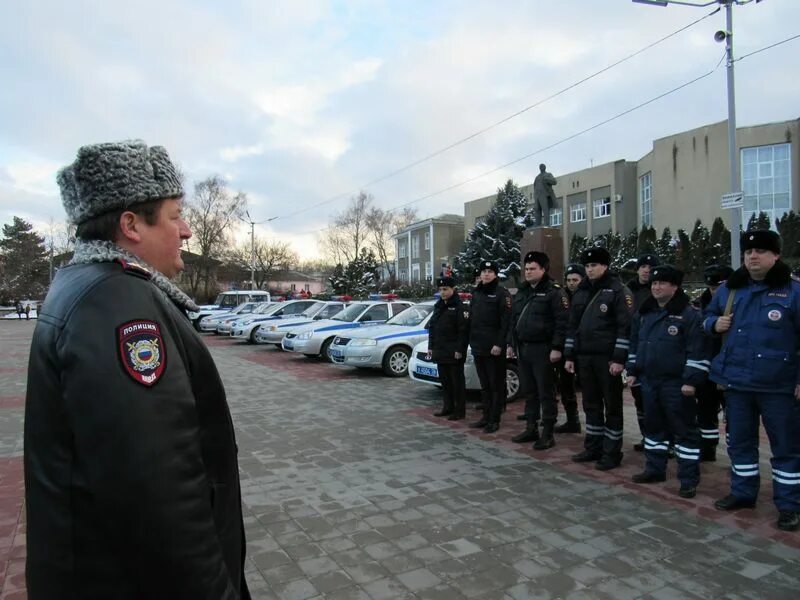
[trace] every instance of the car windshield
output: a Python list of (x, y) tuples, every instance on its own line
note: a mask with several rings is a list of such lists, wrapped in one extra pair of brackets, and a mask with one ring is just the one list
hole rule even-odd
[(280, 305), (277, 303), (265, 302), (261, 304), (256, 308), (252, 312), (252, 314), (270, 314), (276, 310)]
[(325, 302), (316, 302), (310, 306), (301, 313), (300, 316), (312, 318), (319, 312), (323, 310), (326, 305)]
[(406, 309), (386, 322), (387, 325), (414, 326), (418, 325), (433, 311), (433, 306), (425, 304), (417, 304)]
[(333, 316), (332, 319), (335, 320), (348, 322), (352, 322), (361, 315), (365, 308), (370, 305), (359, 303), (355, 303)]
[(241, 304), (235, 308), (231, 311), (231, 314), (238, 314), (245, 310), (246, 309), (251, 306), (251, 303), (247, 302)]

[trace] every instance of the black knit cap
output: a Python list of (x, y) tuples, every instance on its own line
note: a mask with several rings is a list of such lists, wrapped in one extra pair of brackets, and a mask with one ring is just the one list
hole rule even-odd
[(585, 269), (583, 265), (577, 263), (573, 263), (566, 266), (565, 272), (565, 276), (572, 274), (579, 274), (582, 278), (586, 276)]
[(716, 286), (727, 280), (729, 276), (733, 273), (733, 269), (728, 266), (716, 264), (707, 266), (704, 270), (704, 280), (707, 286)]
[(607, 266), (610, 265), (610, 254), (604, 247), (592, 247), (583, 251), (581, 255), (581, 263), (584, 265), (595, 263), (602, 264)]
[(495, 274), (498, 274), (499, 270), (497, 263), (495, 261), (485, 260), (480, 263), (479, 268), (479, 272), (488, 269), (493, 270)]
[(777, 254), (781, 253), (781, 238), (777, 232), (770, 230), (752, 230), (741, 233), (740, 242), (740, 248), (742, 252), (749, 249), (758, 249), (771, 251)]
[(530, 251), (525, 255), (524, 260), (525, 264), (532, 262), (537, 263), (543, 270), (548, 270), (550, 265), (550, 260), (547, 254), (542, 252), (536, 251)]
[(680, 286), (683, 280), (684, 275), (682, 271), (671, 265), (666, 264), (664, 265), (659, 265), (652, 270), (650, 274), (650, 281), (653, 282), (658, 281), (671, 283), (677, 286)]
[(455, 287), (455, 280), (451, 277), (446, 276), (438, 278), (437, 283), (437, 287)]
[(651, 268), (656, 267), (660, 264), (659, 257), (655, 254), (649, 253), (640, 255), (637, 259), (637, 269), (642, 266), (649, 265)]

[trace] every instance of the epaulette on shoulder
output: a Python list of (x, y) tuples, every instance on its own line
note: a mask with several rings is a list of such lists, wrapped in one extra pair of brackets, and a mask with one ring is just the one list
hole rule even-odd
[(147, 280), (151, 280), (152, 276), (151, 272), (142, 265), (135, 263), (126, 261), (120, 258), (118, 258), (114, 261), (121, 265), (125, 273), (134, 276)]
[(559, 289), (563, 286), (559, 285), (561, 284), (555, 283), (553, 285), (554, 288)]

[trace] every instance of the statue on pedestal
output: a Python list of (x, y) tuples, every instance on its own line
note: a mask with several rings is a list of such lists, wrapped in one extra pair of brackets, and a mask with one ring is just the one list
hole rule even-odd
[(555, 205), (555, 195), (553, 191), (553, 186), (557, 184), (557, 180), (551, 173), (547, 172), (545, 164), (540, 164), (539, 167), (540, 172), (534, 180), (533, 187), (533, 195), (536, 220), (536, 225), (541, 226), (549, 224), (550, 209)]

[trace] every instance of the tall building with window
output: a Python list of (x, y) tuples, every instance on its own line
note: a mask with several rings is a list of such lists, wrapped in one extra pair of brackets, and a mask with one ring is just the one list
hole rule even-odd
[(460, 250), (464, 240), (464, 218), (459, 215), (445, 214), (414, 223), (399, 231), (393, 238), (395, 243), (395, 271), (398, 283), (411, 283), (424, 281), (433, 282), (442, 270), (442, 264), (452, 264), (453, 259)]
[[(547, 225), (560, 228), (565, 256), (572, 235), (591, 236), (613, 231), (624, 234), (644, 226), (654, 227), (659, 233), (667, 226), (675, 233), (679, 227), (690, 232), (699, 218), (708, 228), (719, 215), (727, 226), (731, 226), (731, 211), (720, 208), (721, 195), (730, 192), (727, 140), (727, 120), (654, 140), (651, 151), (637, 161), (620, 160), (565, 174), (555, 173), (558, 183), (554, 188), (556, 202), (546, 220)], [(766, 211), (772, 223), (786, 212), (800, 209), (800, 119), (738, 128), (737, 138), (741, 185), (743, 193), (742, 222), (744, 227), (752, 215)], [(465, 203), (465, 235), (487, 213), (496, 198), (492, 195)], [(532, 193), (532, 183), (520, 188), (530, 198)]]

